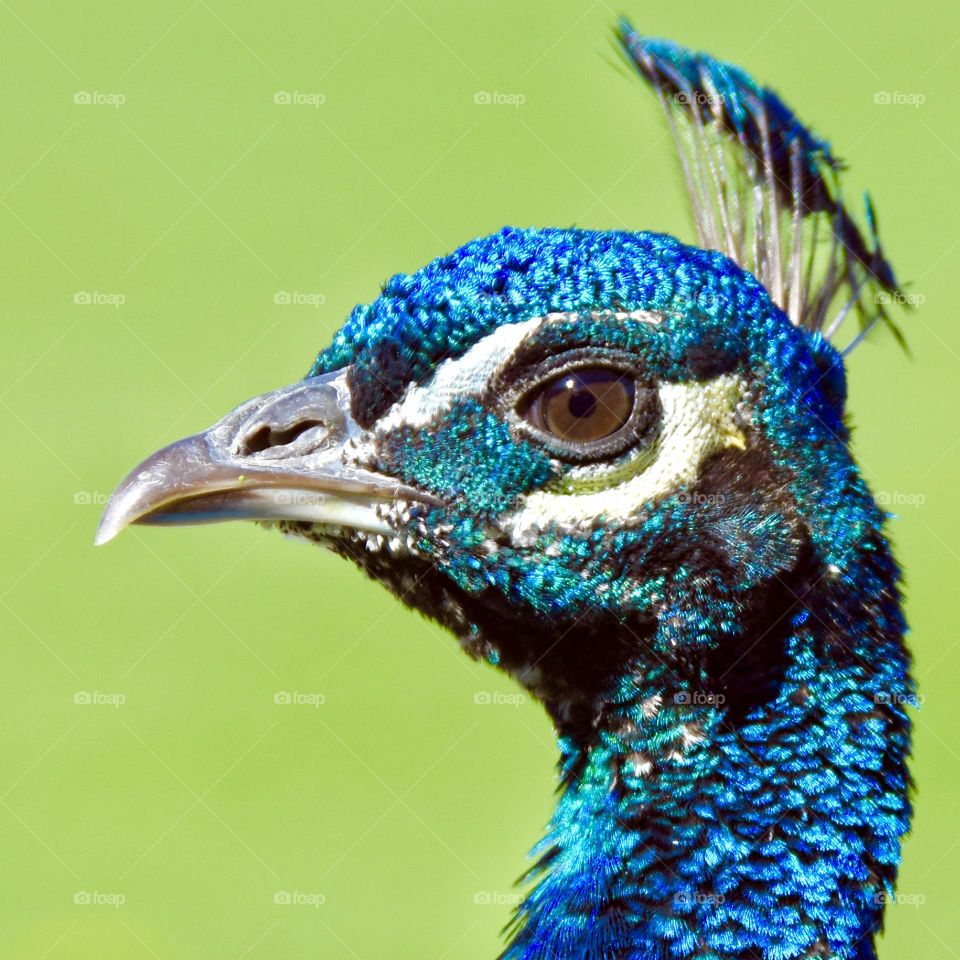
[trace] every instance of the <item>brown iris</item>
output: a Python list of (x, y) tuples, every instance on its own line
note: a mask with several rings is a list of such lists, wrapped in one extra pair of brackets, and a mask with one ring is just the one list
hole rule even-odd
[(633, 380), (622, 372), (601, 368), (586, 368), (567, 372), (547, 382), (528, 400), (524, 414), (527, 420), (539, 429), (560, 440), (573, 444), (587, 444), (601, 440), (614, 434), (627, 423), (633, 410), (635, 390)]

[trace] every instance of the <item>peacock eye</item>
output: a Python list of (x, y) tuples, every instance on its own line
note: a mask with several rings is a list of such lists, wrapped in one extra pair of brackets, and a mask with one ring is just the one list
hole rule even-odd
[(517, 412), (533, 426), (551, 438), (576, 447), (597, 443), (617, 433), (628, 423), (635, 408), (636, 392), (633, 378), (624, 372), (606, 368), (581, 368), (567, 371), (545, 382), (526, 395)]

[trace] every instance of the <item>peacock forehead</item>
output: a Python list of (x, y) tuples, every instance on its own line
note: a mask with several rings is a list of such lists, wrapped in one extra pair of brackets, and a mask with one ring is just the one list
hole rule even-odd
[(744, 332), (779, 314), (761, 284), (723, 255), (687, 246), (663, 234), (565, 229), (507, 229), (474, 241), (410, 274), (394, 275), (374, 302), (356, 307), (329, 347), (320, 353), (308, 375), (316, 375), (350, 365), (356, 417), (368, 426), (396, 403), (410, 386), (426, 382), (444, 360), (460, 357), (499, 327), (553, 314), (589, 317), (599, 311), (627, 314), (642, 311), (680, 319), (695, 316), (696, 320), (674, 344), (676, 357), (706, 339), (710, 348), (699, 353), (722, 354), (745, 342)]

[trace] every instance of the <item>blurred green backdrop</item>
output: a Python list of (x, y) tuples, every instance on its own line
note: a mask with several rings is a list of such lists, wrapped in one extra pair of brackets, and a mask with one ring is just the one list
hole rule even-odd
[[(130, 531), (103, 551), (91, 546), (102, 501), (128, 468), (158, 445), (205, 426), (242, 399), (299, 377), (354, 303), (374, 297), (382, 280), (506, 223), (662, 229), (690, 238), (678, 175), (653, 98), (614, 66), (608, 33), (619, 9), (571, 0), (453, 4), (432, 0), (357, 0), (349, 4), (176, 0), (169, 4), (0, 0), (0, 223), (3, 335), (0, 417), (9, 444), (2, 473), (0, 823), (0, 956), (7, 958), (492, 958), (515, 897), (512, 885), (551, 808), (554, 756), (550, 729), (538, 706), (476, 703), (513, 688), (339, 560), (248, 526)], [(960, 10), (945, 0), (922, 0), (881, 10), (869, 2), (731, 0), (717, 7), (630, 2), (625, 6), (638, 27), (737, 60), (783, 92), (852, 165), (851, 192), (871, 186), (890, 254), (922, 307), (905, 321), (912, 358), (880, 330), (851, 359), (851, 403), (858, 454), (874, 490), (901, 516), (891, 528), (904, 566), (922, 704), (916, 723), (917, 816), (901, 879), (907, 903), (891, 907), (882, 958), (954, 957), (960, 941), (957, 811), (960, 638), (957, 623), (960, 326), (957, 322)]]

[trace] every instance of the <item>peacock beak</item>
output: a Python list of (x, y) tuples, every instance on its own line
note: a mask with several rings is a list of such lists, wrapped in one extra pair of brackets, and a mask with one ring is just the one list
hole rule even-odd
[(374, 533), (389, 533), (381, 508), (393, 500), (433, 500), (387, 476), (349, 465), (346, 453), (349, 443), (360, 432), (351, 415), (346, 371), (337, 371), (270, 392), (242, 404), (205, 432), (185, 438), (154, 453), (132, 471), (111, 496), (100, 522), (95, 543), (106, 543), (131, 524), (191, 524), (235, 520), (293, 520), (363, 530)]

